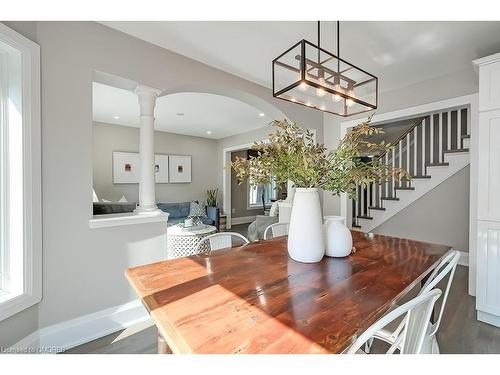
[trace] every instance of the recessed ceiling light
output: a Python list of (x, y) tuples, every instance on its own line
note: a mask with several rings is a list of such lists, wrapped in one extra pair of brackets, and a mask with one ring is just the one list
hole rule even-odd
[(208, 135), (212, 134), (212, 131), (208, 130), (206, 132), (207, 136)]
[(266, 115), (263, 113), (259, 113), (259, 117), (263, 117)]
[(112, 117), (116, 120), (118, 120), (120, 117), (116, 115), (115, 115)]
[(183, 112), (179, 112), (175, 114), (178, 116), (184, 116), (184, 113)]

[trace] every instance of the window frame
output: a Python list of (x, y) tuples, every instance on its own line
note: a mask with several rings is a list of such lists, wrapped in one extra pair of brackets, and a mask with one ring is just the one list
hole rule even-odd
[[(247, 210), (263, 209), (262, 208), (262, 203), (260, 202), (253, 204), (250, 203), (250, 192), (252, 188), (252, 184), (248, 183), (247, 190)], [(271, 197), (271, 199), (277, 199), (277, 187), (276, 182), (273, 178), (273, 182), (271, 182), (267, 185), (274, 185), (271, 187), (275, 192), (274, 197)], [(272, 205), (272, 201), (271, 201), (265, 204), (265, 208), (270, 208)]]
[[(37, 44), (4, 25), (0, 23), (0, 41), (19, 51), (21, 58), (21, 78), (20, 82), (22, 106), (21, 116), (22, 126), (22, 192), (23, 214), (22, 243), (22, 269), (18, 280), (22, 286), (19, 291), (14, 292), (4, 291), (0, 294), (0, 321), (5, 319), (39, 302), (42, 297), (42, 226), (41, 193), (41, 136), (40, 101), (40, 48)], [(6, 253), (11, 253), (12, 249), (7, 249)], [(7, 204), (7, 214), (9, 208)]]
[(9, 263), (7, 248), (8, 244), (8, 235), (9, 235), (7, 218), (9, 210), (9, 206), (7, 181), (8, 175), (6, 166), (8, 162), (8, 131), (7, 127), (4, 128), (3, 123), (8, 123), (8, 118), (6, 104), (6, 96), (8, 93), (8, 88), (6, 68), (6, 54), (0, 50), (0, 154), (0, 231), (0, 298), (6, 295), (6, 290), (8, 287), (8, 280), (7, 276), (8, 272), (7, 264)]

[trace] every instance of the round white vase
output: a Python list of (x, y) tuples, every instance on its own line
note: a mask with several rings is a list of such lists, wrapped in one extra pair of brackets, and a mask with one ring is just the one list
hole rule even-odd
[(346, 225), (344, 217), (340, 216), (325, 216), (325, 236), (326, 248), (325, 255), (332, 257), (346, 257), (352, 252), (352, 236), (350, 231)]
[(317, 188), (296, 188), (289, 225), (288, 244), (288, 251), (291, 258), (296, 261), (306, 263), (313, 263), (321, 261), (325, 253), (325, 249), (322, 220), (320, 203)]

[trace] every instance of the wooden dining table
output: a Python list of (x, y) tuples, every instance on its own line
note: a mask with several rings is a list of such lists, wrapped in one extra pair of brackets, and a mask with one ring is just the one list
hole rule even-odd
[(355, 253), (345, 258), (324, 257), (321, 262), (308, 264), (294, 261), (288, 255), (286, 237), (254, 242), (246, 245), (126, 269), (126, 276), (147, 309), (158, 329), (158, 349), (163, 353), (341, 353), (364, 331), (387, 312), (394, 304), (422, 281), (451, 249), (451, 247), (392, 237), (352, 231)]

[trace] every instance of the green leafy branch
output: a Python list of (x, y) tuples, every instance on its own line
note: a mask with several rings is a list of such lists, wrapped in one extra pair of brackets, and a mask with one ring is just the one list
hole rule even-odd
[(276, 179), (277, 184), (283, 184), (290, 180), (298, 187), (319, 188), (329, 191), (336, 195), (346, 193), (353, 197), (357, 185), (366, 186), (371, 182), (380, 183), (384, 182), (389, 178), (401, 179), (410, 177), (405, 170), (384, 164), (378, 155), (391, 150), (392, 146), (384, 142), (378, 143), (373, 143), (368, 140), (371, 135), (383, 133), (380, 128), (370, 126), (371, 116), (368, 120), (356, 126), (341, 140), (337, 149), (327, 152), (325, 146), (314, 142), (314, 136), (312, 132), (286, 120), (280, 121), (276, 120), (271, 123), (275, 130), (269, 137), (269, 142), (256, 142), (252, 147), (258, 155), (249, 159), (238, 157), (229, 165), (235, 172), (240, 181), (248, 180), (251, 185), (268, 184), (272, 177)]

